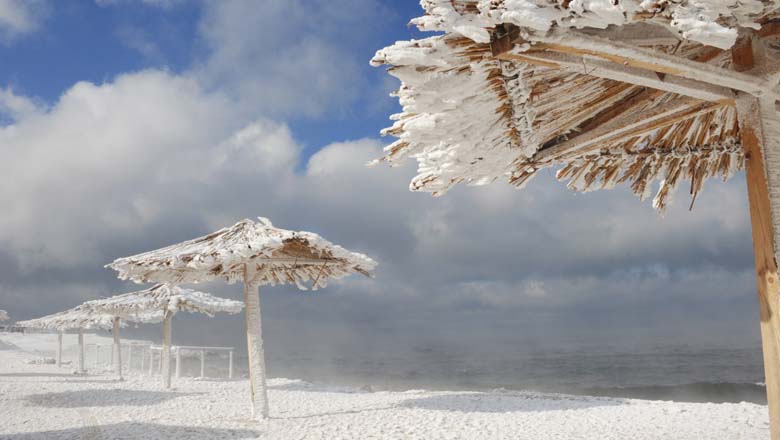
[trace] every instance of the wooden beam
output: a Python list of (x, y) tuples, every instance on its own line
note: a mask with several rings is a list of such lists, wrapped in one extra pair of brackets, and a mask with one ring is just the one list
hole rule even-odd
[(666, 92), (654, 89), (644, 88), (638, 94), (630, 96), (625, 100), (613, 107), (608, 109), (579, 127), (578, 132), (583, 133), (596, 129), (625, 114), (629, 114), (636, 109), (647, 105), (648, 101), (656, 99)]
[(556, 145), (539, 151), (533, 158), (533, 162), (546, 162), (554, 160), (563, 159), (597, 150), (606, 142), (616, 143), (649, 133), (674, 124), (712, 111), (726, 104), (704, 102), (693, 100), (682, 101), (676, 101), (655, 107), (645, 112), (641, 112), (614, 119), (594, 129)]
[[(629, 115), (633, 112), (639, 109), (646, 108), (649, 101), (656, 99), (661, 96), (666, 92), (660, 90), (647, 88), (642, 88), (636, 93), (631, 94), (618, 101), (617, 104), (604, 110), (585, 122), (576, 129), (578, 137), (590, 131), (598, 128), (623, 115)], [(695, 61), (702, 62), (708, 62), (720, 55), (723, 51), (719, 49), (713, 48), (710, 50), (706, 50), (700, 53), (695, 59)], [(545, 145), (549, 148), (555, 145)]]
[(764, 38), (772, 36), (780, 35), (780, 20), (776, 19), (775, 20), (771, 20), (763, 24), (761, 28), (757, 33), (758, 37)]
[(748, 71), (754, 68), (755, 60), (753, 51), (752, 40), (751, 38), (739, 38), (731, 52), (732, 58), (732, 63), (736, 71), (741, 72)]
[(634, 99), (642, 94), (645, 89), (625, 83), (620, 83), (613, 86), (605, 93), (600, 94), (597, 99), (586, 102), (582, 107), (555, 118), (554, 121), (549, 121), (549, 124), (542, 124), (538, 129), (538, 138), (543, 139), (542, 146), (557, 139), (563, 134), (571, 132), (572, 130), (581, 131), (585, 131), (585, 129), (579, 129), (582, 125), (623, 102)]
[(680, 57), (603, 38), (587, 35), (572, 29), (555, 29), (545, 35), (533, 34), (529, 38), (532, 42), (545, 44), (541, 48), (550, 49), (563, 53), (596, 57), (619, 65), (677, 76), (721, 87), (726, 87), (747, 93), (757, 97), (770, 96), (776, 99), (780, 99), (771, 84), (763, 78), (687, 59)]
[(619, 26), (611, 26), (605, 29), (585, 28), (578, 30), (584, 34), (597, 36), (615, 41), (619, 41), (636, 46), (661, 46), (672, 47), (682, 42), (682, 36), (677, 32), (673, 31), (669, 28), (650, 22), (641, 21), (626, 24)]
[(510, 25), (504, 25), (503, 27), (499, 27), (491, 43), (491, 49), (493, 56), (497, 56), (502, 53), (510, 51), (514, 47), (514, 43), (520, 36), (520, 31), (518, 27)]
[(723, 102), (733, 103), (735, 94), (731, 89), (684, 78), (668, 75), (662, 79), (657, 76), (655, 72), (644, 69), (621, 65), (599, 59), (589, 59), (579, 56), (562, 53), (545, 51), (546, 52), (526, 52), (519, 54), (511, 52), (504, 53), (498, 56), (499, 59), (519, 61), (539, 65), (550, 68), (557, 68), (581, 74), (614, 80), (665, 91), (706, 101)]

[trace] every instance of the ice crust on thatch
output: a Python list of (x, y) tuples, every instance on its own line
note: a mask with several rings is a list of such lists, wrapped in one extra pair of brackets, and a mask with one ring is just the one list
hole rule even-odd
[(116, 260), (107, 266), (118, 271), (120, 279), (131, 280), (139, 283), (150, 282), (180, 284), (204, 282), (217, 279), (226, 279), (230, 284), (243, 279), (244, 264), (254, 264), (259, 272), (258, 284), (294, 284), (303, 290), (308, 282), (314, 290), (325, 286), (329, 278), (338, 279), (355, 272), (368, 276), (377, 263), (365, 255), (349, 251), (324, 239), (318, 235), (310, 232), (295, 232), (274, 227), (268, 219), (260, 218), (257, 222), (246, 219), (208, 235), (158, 250)]
[(108, 298), (86, 302), (85, 306), (107, 313), (120, 316), (135, 316), (147, 314), (154, 311), (163, 313), (167, 311), (174, 313), (184, 310), (193, 313), (200, 313), (212, 316), (216, 313), (224, 312), (232, 314), (240, 313), (244, 306), (243, 302), (218, 297), (208, 293), (166, 284), (158, 284), (148, 289), (119, 295)]
[[(74, 308), (65, 311), (26, 321), (18, 322), (17, 325), (22, 327), (42, 329), (61, 331), (83, 329), (98, 329), (105, 330), (113, 328), (113, 321), (118, 315), (102, 312), (83, 304)], [(160, 322), (162, 319), (162, 313), (141, 313), (126, 317), (122, 317), (121, 326), (125, 328), (128, 324), (127, 321), (139, 323), (149, 323)]]
[[(383, 160), (392, 166), (412, 157), (419, 164), (409, 189), (441, 195), (459, 183), (482, 185), (502, 178), (521, 188), (543, 168), (561, 166), (558, 176), (573, 190), (586, 191), (611, 188), (624, 182), (642, 199), (652, 195), (654, 182), (659, 182), (653, 205), (663, 212), (677, 186), (688, 180), (693, 200), (710, 177), (728, 180), (745, 165), (734, 102), (700, 100), (591, 74), (586, 64), (565, 67), (530, 58), (535, 53), (549, 53), (530, 36), (537, 31), (553, 42), (566, 43), (566, 28), (598, 29), (638, 21), (636, 32), (656, 52), (721, 68), (731, 67), (730, 52), (699, 44), (697, 38), (729, 48), (739, 27), (757, 27), (756, 21), (779, 17), (780, 2), (743, 1), (683, 2), (499, 0), (485, 1), (422, 0), (426, 15), (412, 21), (421, 29), (446, 33), (420, 40), (402, 41), (378, 51), (371, 62), (373, 66), (387, 65), (389, 73), (402, 81), (396, 94), (404, 111), (391, 117), (393, 125), (381, 133), (399, 138), (385, 149)], [(503, 57), (496, 56), (490, 41), (507, 34), (506, 25), (519, 26), (519, 41)], [(601, 133), (573, 148), (562, 148), (583, 134)], [(671, 27), (700, 37), (678, 40), (665, 28)], [(595, 32), (616, 32), (614, 27)], [(580, 51), (598, 50), (598, 45)]]
[(388, 147), (386, 160), (395, 165), (410, 156), (419, 160), (419, 174), (411, 184), (411, 189), (442, 193), (454, 184), (463, 181), (474, 184), (485, 184), (509, 173), (513, 168), (513, 162), (522, 155), (531, 156), (537, 149), (531, 125), (534, 116), (523, 106), (531, 94), (522, 81), (523, 67), (489, 59), (490, 47), (477, 45), (463, 37), (435, 37), (422, 40), (399, 43), (378, 53), (373, 61), (374, 65), (392, 64), (391, 73), (402, 81), (403, 85), (398, 94), (405, 113), (392, 116), (396, 121), (393, 126), (383, 131), (383, 135), (395, 135), (400, 139)]
[(780, 9), (780, 2), (776, 0), (689, 0), (674, 1), (654, 0), (421, 0), (421, 5), (426, 11), (425, 15), (412, 21), (421, 30), (460, 34), (478, 43), (488, 43), (492, 40), (489, 30), (497, 25), (509, 23), (524, 28), (545, 32), (555, 25), (562, 28), (586, 28), (605, 29), (611, 25), (618, 26), (644, 21), (654, 21), (662, 23), (677, 31), (685, 39), (725, 49), (732, 47), (736, 40), (739, 27), (758, 28), (758, 21)]

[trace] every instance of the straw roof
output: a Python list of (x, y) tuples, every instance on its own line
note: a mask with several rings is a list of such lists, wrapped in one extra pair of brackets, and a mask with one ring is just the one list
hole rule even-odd
[(9, 317), (8, 313), (4, 310), (0, 310), (0, 321), (4, 321), (9, 319)]
[(225, 312), (233, 314), (241, 312), (244, 306), (243, 302), (217, 297), (208, 293), (182, 288), (178, 286), (165, 284), (159, 284), (147, 289), (115, 296), (99, 300), (89, 301), (84, 305), (100, 311), (121, 316), (135, 316), (153, 311), (169, 311), (174, 313), (183, 310), (194, 313), (201, 313), (211, 316), (219, 312)]
[(780, 17), (780, 3), (776, 0), (545, 0), (421, 0), (421, 6), (426, 10), (426, 15), (411, 21), (422, 30), (431, 31), (456, 32), (478, 43), (489, 43), (491, 39), (490, 29), (508, 23), (534, 31), (546, 32), (554, 27), (584, 29), (582, 28), (605, 29), (610, 26), (623, 26), (634, 23), (645, 22), (656, 23), (672, 30), (684, 39), (725, 49), (731, 48), (736, 41), (739, 27), (757, 28), (768, 19)]
[(107, 266), (119, 272), (119, 278), (139, 282), (153, 282), (178, 284), (203, 282), (218, 279), (225, 279), (231, 283), (242, 280), (244, 264), (253, 264), (259, 271), (258, 283), (271, 285), (291, 283), (304, 290), (307, 283), (315, 290), (326, 285), (329, 278), (338, 279), (355, 272), (368, 276), (377, 263), (365, 255), (349, 251), (331, 243), (312, 232), (295, 232), (274, 227), (268, 219), (260, 218), (258, 222), (246, 219), (208, 235), (158, 250), (116, 260)]
[[(113, 321), (117, 316), (113, 314), (101, 312), (83, 304), (74, 308), (61, 312), (35, 319), (18, 322), (17, 325), (22, 327), (44, 329), (60, 331), (80, 329), (111, 329), (113, 326)], [(127, 321), (142, 323), (159, 322), (162, 320), (162, 312), (156, 313), (148, 313), (136, 314), (132, 316), (123, 317), (121, 323), (123, 327), (127, 327)]]
[[(709, 177), (728, 179), (745, 166), (732, 89), (672, 77), (678, 70), (653, 64), (648, 76), (617, 58), (605, 59), (599, 51), (604, 44), (640, 60), (649, 53), (701, 68), (733, 69), (731, 49), (741, 28), (760, 29), (769, 58), (780, 56), (776, 36), (780, 31), (780, 2), (752, 0), (670, 1), (610, 0), (422, 0), (426, 15), (412, 21), (422, 30), (444, 32), (422, 40), (403, 41), (376, 52), (372, 65), (389, 65), (389, 73), (403, 82), (397, 93), (404, 111), (390, 118), (396, 122), (382, 133), (398, 137), (380, 160), (395, 165), (410, 157), (418, 160), (418, 173), (409, 188), (441, 195), (458, 183), (481, 185), (504, 179), (522, 188), (541, 169), (560, 165), (557, 177), (575, 191), (590, 191), (626, 183), (643, 199), (651, 195), (653, 181), (660, 181), (653, 205), (663, 211), (678, 183), (690, 181), (690, 194), (695, 198)], [(757, 91), (767, 85), (756, 81)], [(641, 68), (652, 62), (639, 62)], [(744, 87), (754, 86), (746, 79)]]

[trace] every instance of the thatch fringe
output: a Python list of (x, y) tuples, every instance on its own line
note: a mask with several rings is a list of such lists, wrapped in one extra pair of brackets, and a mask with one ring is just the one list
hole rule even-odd
[(657, 149), (634, 152), (603, 152), (599, 154), (583, 157), (569, 163), (557, 172), (557, 179), (568, 182), (567, 186), (573, 190), (585, 192), (600, 189), (610, 189), (620, 183), (630, 183), (632, 191), (643, 200), (650, 196), (651, 182), (660, 181), (659, 189), (653, 201), (653, 206), (661, 212), (665, 210), (677, 186), (684, 180), (690, 181), (690, 194), (694, 200), (701, 191), (706, 180), (717, 176), (725, 181), (744, 168), (744, 154), (741, 146), (735, 142), (694, 149)]

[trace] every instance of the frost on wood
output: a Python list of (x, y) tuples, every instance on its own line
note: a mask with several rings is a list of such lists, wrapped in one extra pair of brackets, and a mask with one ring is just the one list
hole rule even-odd
[(108, 298), (88, 302), (83, 305), (98, 311), (127, 319), (135, 319), (139, 316), (155, 316), (157, 322), (163, 320), (163, 348), (161, 354), (162, 374), (165, 387), (170, 389), (171, 383), (170, 354), (172, 325), (171, 321), (174, 314), (181, 310), (196, 313), (201, 313), (211, 316), (219, 312), (225, 312), (233, 314), (239, 313), (243, 308), (243, 302), (217, 297), (207, 293), (168, 284), (159, 284), (149, 289), (123, 294)]
[[(107, 330), (113, 328), (113, 322), (116, 315), (102, 312), (83, 304), (74, 308), (61, 312), (35, 319), (18, 322), (17, 325), (21, 327), (43, 329), (61, 331), (81, 329), (96, 329)], [(123, 327), (127, 326), (127, 319), (136, 322), (159, 322), (160, 317), (159, 314), (140, 314), (125, 318), (120, 322)]]
[(158, 284), (148, 289), (119, 295), (108, 298), (86, 302), (84, 305), (100, 311), (122, 317), (146, 316), (153, 312), (160, 320), (164, 312), (176, 313), (181, 310), (196, 313), (202, 313), (212, 317), (215, 313), (224, 312), (234, 314), (241, 312), (243, 306), (243, 302), (218, 297), (205, 292), (197, 291), (167, 284)]
[(492, 40), (489, 29), (501, 24), (511, 24), (534, 31), (546, 32), (553, 26), (582, 29), (604, 29), (611, 25), (618, 26), (644, 21), (658, 22), (675, 30), (685, 39), (725, 49), (729, 48), (735, 43), (739, 27), (758, 28), (761, 19), (780, 9), (780, 3), (776, 0), (706, 0), (659, 1), (655, 0), (426, 0), (421, 0), (421, 4), (427, 14), (411, 22), (422, 30), (456, 33), (479, 43), (488, 43)]
[(358, 273), (368, 276), (377, 263), (363, 254), (348, 251), (323, 239), (319, 235), (309, 232), (295, 232), (274, 227), (268, 219), (260, 218), (258, 222), (247, 219), (208, 235), (158, 250), (116, 260), (107, 266), (118, 271), (120, 279), (131, 280), (141, 283), (152, 282), (180, 284), (204, 282), (222, 278), (231, 283), (243, 280), (243, 269), (245, 264), (254, 265), (256, 269), (261, 269), (256, 285), (269, 284), (294, 284), (301, 289), (306, 289), (307, 282), (315, 289), (325, 286), (329, 278), (338, 279), (353, 273)]
[[(257, 417), (259, 408), (259, 414), (264, 418), (268, 418), (270, 410), (266, 384), (266, 368), (262, 328), (262, 316), (258, 288), (251, 283), (245, 283), (244, 287), (245, 291), (246, 311), (247, 344), (248, 354), (250, 386), (250, 403), (253, 418)], [(253, 274), (246, 273), (247, 277)]]
[(465, 38), (445, 37), (433, 37), (421, 41), (401, 42), (378, 53), (372, 63), (394, 65), (390, 73), (402, 80), (403, 85), (398, 94), (404, 109), (404, 113), (391, 117), (397, 121), (382, 133), (398, 136), (399, 140), (386, 148), (388, 162), (395, 164), (410, 156), (419, 160), (419, 174), (411, 183), (411, 189), (442, 193), (458, 182), (481, 184), (489, 183), (511, 172), (514, 162), (520, 158), (534, 153), (538, 146), (530, 125), (533, 115), (528, 114), (524, 105), (531, 93), (521, 81), (523, 66), (502, 65), (498, 60), (487, 59), (491, 48), (474, 44)]
[(107, 266), (118, 271), (120, 279), (129, 279), (136, 282), (197, 283), (221, 278), (231, 282), (242, 281), (245, 286), (245, 294), (247, 325), (248, 360), (250, 371), (250, 392), (253, 418), (257, 415), (257, 403), (261, 406), (261, 415), (267, 419), (269, 410), (265, 380), (265, 369), (259, 297), (257, 286), (265, 284), (294, 284), (301, 289), (305, 289), (308, 283), (315, 290), (326, 285), (328, 278), (338, 279), (353, 273), (358, 273), (368, 276), (377, 264), (364, 254), (351, 252), (327, 241), (318, 235), (310, 232), (296, 232), (273, 227), (269, 219), (259, 218), (258, 223), (247, 219), (203, 237), (142, 254), (117, 260)]
[[(441, 195), (459, 183), (481, 185), (504, 179), (521, 188), (543, 168), (561, 167), (557, 177), (568, 182), (571, 189), (581, 191), (609, 188), (625, 182), (640, 198), (648, 198), (655, 189), (654, 206), (663, 212), (677, 186), (687, 180), (694, 201), (708, 178), (728, 179), (743, 168), (744, 160), (731, 87), (757, 94), (764, 89), (763, 79), (746, 76), (731, 78), (720, 84), (711, 77), (733, 67), (730, 49), (740, 28), (758, 28), (769, 21), (779, 29), (780, 2), (751, 0), (688, 1), (514, 0), (422, 0), (426, 15), (413, 21), (420, 29), (445, 33), (421, 40), (402, 41), (379, 51), (372, 60), (372, 66), (388, 65), (388, 72), (402, 81), (396, 95), (404, 111), (391, 117), (395, 122), (382, 133), (397, 137), (380, 160), (395, 166), (410, 157), (418, 162), (418, 172), (409, 189)], [(714, 84), (701, 82), (684, 68), (694, 65), (706, 72)], [(679, 61), (679, 66), (653, 65), (653, 54)], [(600, 43), (615, 41), (615, 52), (599, 55)], [(630, 64), (633, 53), (650, 55)]]

